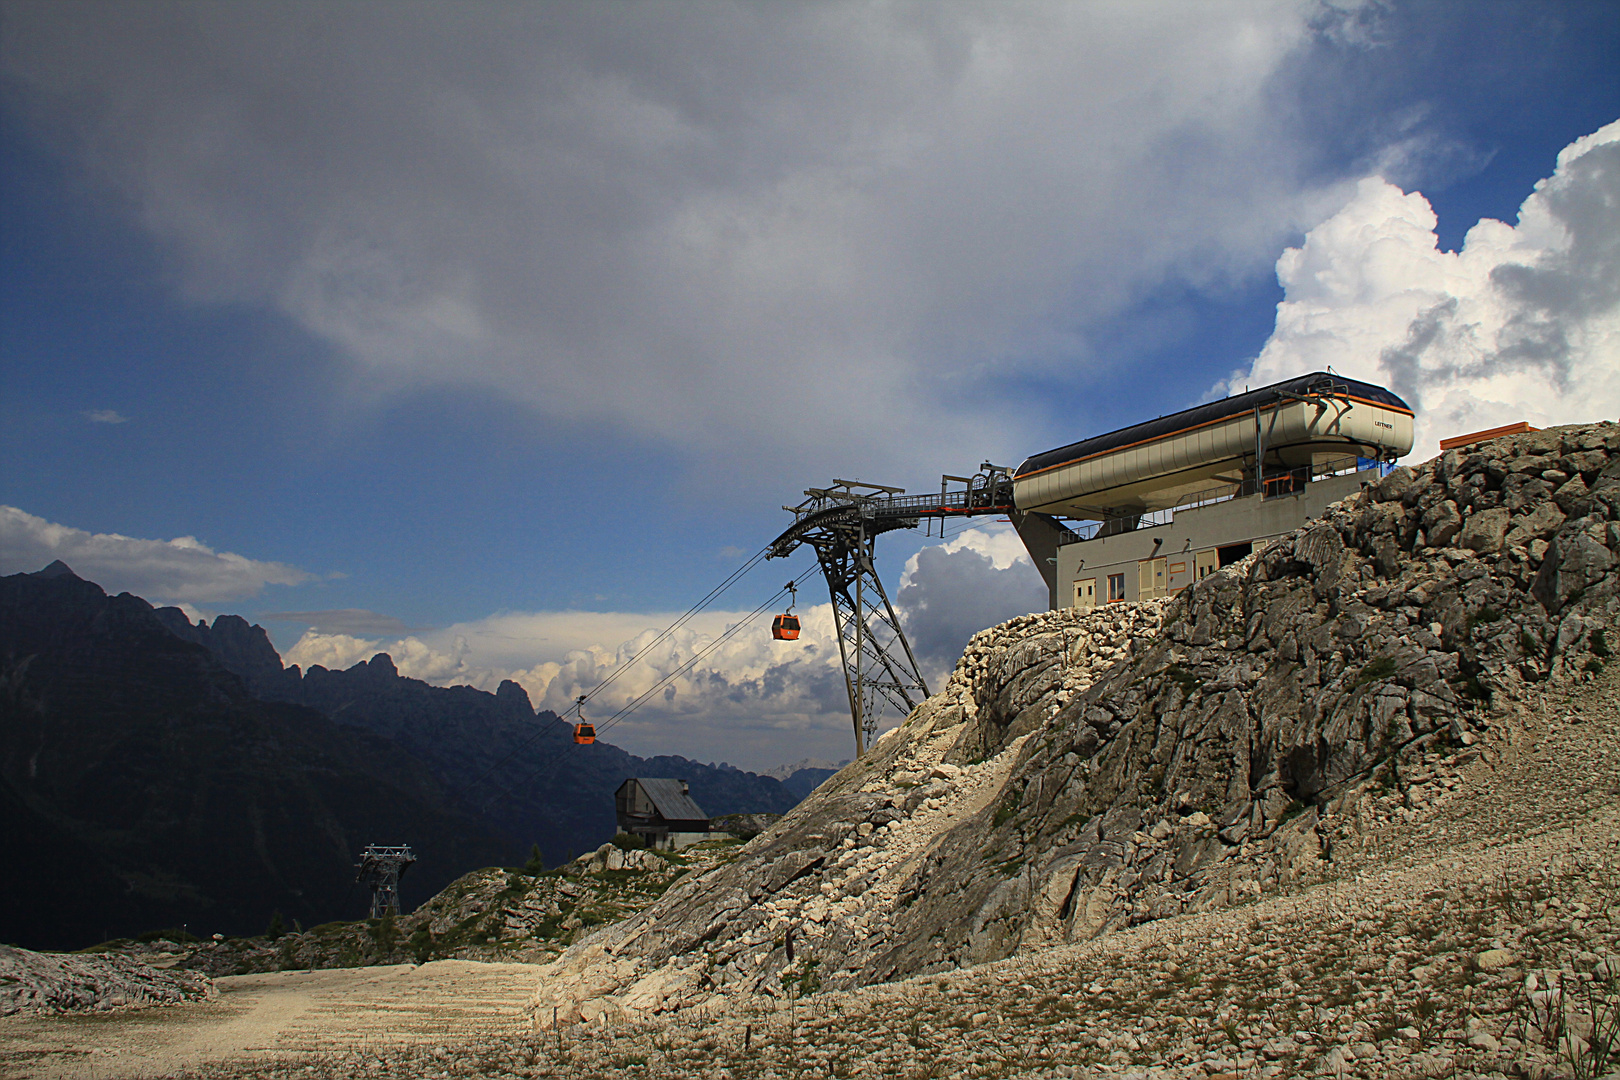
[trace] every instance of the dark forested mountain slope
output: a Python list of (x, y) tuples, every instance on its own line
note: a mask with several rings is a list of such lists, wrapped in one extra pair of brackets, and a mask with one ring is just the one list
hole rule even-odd
[(107, 936), (188, 922), (194, 931), (261, 931), (273, 910), (308, 923), (361, 914), (364, 898), (351, 884), (356, 853), (367, 843), (410, 843), (422, 859), (405, 879), (401, 900), (406, 910), (461, 873), (486, 865), (519, 862), (537, 842), (550, 864), (598, 846), (616, 832), (612, 792), (629, 776), (670, 776), (688, 780), (694, 797), (710, 814), (787, 811), (798, 799), (775, 779), (676, 757), (641, 759), (605, 742), (580, 747), (553, 713), (536, 714), (523, 688), (507, 681), (493, 694), (468, 687), (439, 688), (400, 675), (386, 653), (344, 671), (286, 669), (262, 628), (227, 614), (206, 625), (128, 594), (111, 597), (58, 562), (38, 573), (0, 578), (0, 855), (0, 940), (45, 947), (82, 945)]
[(0, 940), (41, 947), (76, 947), (112, 935), (186, 922), (193, 931), (242, 933), (262, 930), (273, 909), (308, 922), (359, 914), (361, 898), (351, 890), (354, 856), (368, 842), (411, 842), (423, 857), (406, 880), (405, 902), (428, 896), (467, 868), (499, 860), (513, 845), (456, 809), (431, 770), (386, 738), (332, 722), (316, 710), (292, 703), (260, 701), (206, 648), (176, 636), (148, 603), (127, 593), (114, 597), (55, 563), (44, 572), (0, 578), (0, 863)]

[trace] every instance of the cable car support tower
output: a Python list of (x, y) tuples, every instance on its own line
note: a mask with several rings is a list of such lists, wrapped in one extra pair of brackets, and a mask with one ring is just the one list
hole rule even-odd
[[(877, 536), (898, 529), (915, 529), (925, 520), (1014, 514), (1011, 470), (985, 462), (974, 477), (943, 475), (939, 494), (907, 495), (903, 488), (835, 479), (829, 487), (805, 489), (805, 502), (783, 508), (796, 516), (793, 524), (770, 544), (768, 558), (785, 558), (803, 544), (813, 548), (828, 585), (854, 731), (857, 757), (873, 739), (885, 706), (892, 706), (904, 717), (930, 694), (900, 622), (873, 564)], [(949, 489), (952, 482), (964, 485), (958, 490)]]

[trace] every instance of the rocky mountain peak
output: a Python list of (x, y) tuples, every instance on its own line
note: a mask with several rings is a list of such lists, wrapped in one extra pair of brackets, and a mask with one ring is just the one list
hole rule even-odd
[(1090, 939), (1138, 923), (1225, 907), (1317, 879), (1361, 846), (1370, 830), (1407, 826), (1446, 798), (1459, 772), (1481, 758), (1506, 708), (1538, 698), (1546, 685), (1589, 681), (1607, 663), (1620, 607), (1620, 428), (1608, 422), (1510, 436), (1392, 473), (1309, 523), (1167, 600), (1032, 614), (980, 633), (968, 645), (946, 688), (723, 867), (678, 884), (648, 910), (574, 945), (543, 977), (534, 1005), (547, 1015), (625, 1015), (678, 1010), (729, 994), (780, 994), (790, 929), (833, 989), (998, 960), (1025, 946)]
[(77, 578), (77, 576), (67, 564), (60, 560), (53, 560), (50, 564), (38, 571), (34, 572), (29, 576), (48, 579), (63, 577), (72, 577)]
[(178, 607), (155, 608), (155, 615), (171, 633), (182, 639), (204, 646), (220, 664), (240, 678), (254, 695), (264, 698), (284, 697), (280, 690), (287, 682), (282, 661), (264, 629), (236, 615), (218, 615), (212, 625), (200, 620), (193, 624), (187, 614)]
[(377, 680), (391, 682), (399, 677), (399, 672), (389, 653), (377, 653), (365, 665), (365, 670), (370, 677)]
[(510, 709), (521, 710), (524, 714), (533, 715), (535, 710), (526, 691), (520, 684), (508, 679), (501, 682), (496, 692), (496, 698), (499, 703)]

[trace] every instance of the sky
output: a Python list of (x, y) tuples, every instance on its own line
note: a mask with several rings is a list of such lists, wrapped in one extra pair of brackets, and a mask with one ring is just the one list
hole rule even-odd
[[(57, 557), (110, 590), (262, 623), (288, 662), (345, 666), (386, 650), (413, 677), (492, 688), (511, 677), (555, 710), (640, 655), (593, 704), (610, 712), (654, 690), (607, 738), (629, 749), (765, 768), (806, 757), (847, 758), (852, 741), (825, 593), (806, 582), (800, 643), (775, 643), (756, 619), (663, 690), (656, 685), (811, 566), (809, 553), (762, 564), (684, 628), (649, 649), (661, 630), (780, 532), (804, 488), (844, 477), (925, 490), (939, 480), (1322, 366), (1392, 387), (1417, 408), (1420, 459), (1445, 435), (1525, 418), (1539, 425), (1617, 417), (1620, 403), (1620, 7), (1610, 3), (950, 3), (0, 3), (0, 573), (35, 570)], [(879, 566), (935, 690), (972, 632), (1045, 603), (1041, 581), (1006, 524), (990, 521), (946, 539), (900, 532), (881, 539)]]

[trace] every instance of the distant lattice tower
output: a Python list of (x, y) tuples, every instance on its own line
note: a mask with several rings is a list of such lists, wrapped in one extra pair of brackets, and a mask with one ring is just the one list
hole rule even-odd
[(361, 853), (356, 882), (369, 886), (372, 896), (370, 915), (374, 918), (381, 918), (390, 910), (398, 912), (398, 885), (400, 879), (416, 858), (408, 845), (391, 846), (370, 845)]

